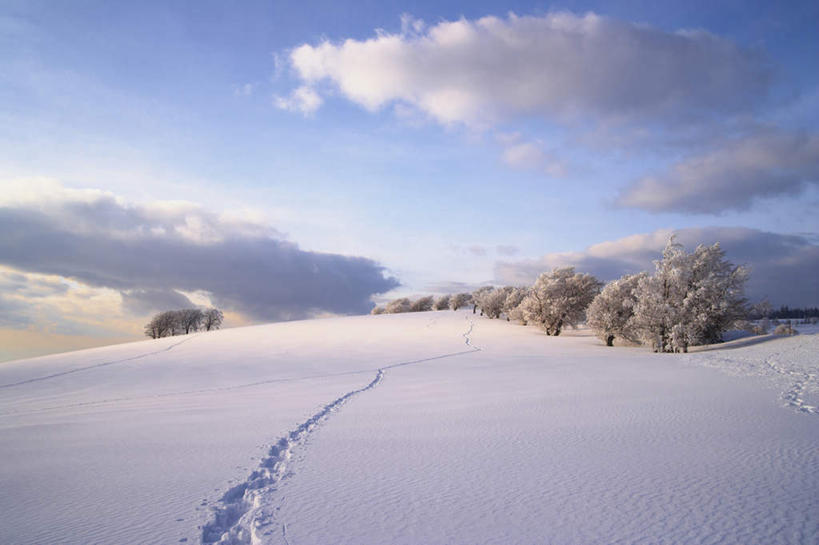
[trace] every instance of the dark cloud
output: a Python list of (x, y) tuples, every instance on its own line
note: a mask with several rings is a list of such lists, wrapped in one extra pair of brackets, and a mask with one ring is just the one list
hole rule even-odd
[(657, 212), (718, 213), (725, 210), (740, 210), (749, 208), (755, 200), (767, 197), (798, 194), (809, 184), (819, 184), (819, 135), (766, 130), (739, 140), (727, 143), (706, 154), (692, 157), (672, 165), (665, 173), (637, 180), (623, 191), (618, 200), (619, 205)]
[[(720, 243), (730, 261), (751, 267), (751, 277), (746, 288), (749, 299), (758, 300), (767, 297), (774, 305), (807, 306), (819, 306), (819, 283), (816, 278), (819, 267), (819, 246), (804, 236), (779, 234), (744, 228), (705, 227), (676, 230), (677, 240), (691, 250), (698, 244)], [(579, 271), (591, 273), (603, 280), (612, 280), (624, 274), (654, 269), (652, 261), (658, 258), (672, 231), (660, 230), (652, 233), (632, 236), (591, 246), (582, 252), (548, 254), (536, 260), (497, 263), (496, 270), (498, 281), (504, 283), (531, 283), (540, 273), (559, 266), (574, 265)]]
[(184, 295), (176, 291), (168, 289), (135, 289), (121, 292), (124, 309), (131, 314), (138, 315), (144, 315), (170, 309), (178, 309), (195, 307), (196, 306)]
[(272, 320), (305, 318), (319, 312), (349, 314), (369, 312), (371, 295), (388, 291), (400, 284), (393, 278), (385, 277), (383, 268), (370, 259), (301, 250), (296, 244), (272, 237), (272, 229), (246, 222), (230, 222), (189, 204), (165, 204), (153, 206), (130, 206), (108, 195), (63, 201), (52, 200), (44, 211), (25, 206), (0, 208), (0, 262), (24, 271), (54, 274), (72, 278), (92, 286), (112, 288), (123, 292), (127, 306), (133, 310), (153, 308), (165, 297), (174, 307), (188, 300), (172, 290), (209, 292), (214, 302), (226, 309), (236, 310), (257, 319)]

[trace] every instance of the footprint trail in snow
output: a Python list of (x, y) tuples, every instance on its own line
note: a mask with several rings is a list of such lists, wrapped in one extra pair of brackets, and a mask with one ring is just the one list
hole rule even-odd
[(284, 543), (288, 545), (286, 524), (277, 525), (275, 514), (278, 510), (276, 493), (280, 484), (293, 473), (287, 468), (295, 450), (303, 448), (309, 436), (317, 427), (353, 397), (374, 388), (383, 380), (386, 370), (477, 352), (481, 349), (473, 345), (470, 338), (475, 324), (473, 319), (468, 318), (469, 328), (462, 334), (467, 350), (387, 365), (377, 369), (375, 376), (366, 386), (346, 393), (323, 407), (307, 420), (281, 438), (268, 449), (266, 456), (262, 458), (257, 468), (241, 483), (229, 489), (219, 500), (213, 510), (212, 519), (202, 527), (201, 540), (202, 544), (247, 545), (267, 542), (279, 534)]

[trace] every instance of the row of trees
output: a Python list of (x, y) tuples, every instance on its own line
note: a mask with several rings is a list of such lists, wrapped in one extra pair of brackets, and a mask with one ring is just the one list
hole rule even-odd
[(220, 328), (224, 317), (222, 311), (215, 308), (204, 309), (194, 308), (171, 310), (156, 314), (145, 327), (145, 335), (154, 339), (171, 336), (186, 334), (202, 330), (207, 331), (215, 330)]
[(430, 295), (414, 301), (403, 297), (373, 310), (373, 314), (420, 311), (449, 308), (456, 309), (468, 304), (492, 320), (505, 315), (507, 320), (540, 325), (548, 335), (560, 335), (566, 326), (573, 327), (584, 320), (608, 346), (612, 346), (616, 338), (645, 344), (659, 352), (687, 352), (689, 346), (720, 342), (723, 333), (749, 313), (743, 290), (749, 271), (728, 261), (718, 243), (711, 246), (699, 246), (690, 254), (671, 237), (660, 259), (655, 262), (655, 272), (627, 275), (605, 285), (592, 275), (576, 272), (573, 267), (556, 268), (540, 275), (531, 287), (482, 287), (470, 294), (463, 293), (434, 300)]
[(466, 306), (472, 302), (472, 294), (468, 293), (460, 293), (453, 295), (445, 295), (436, 299), (432, 296), (425, 296), (413, 301), (408, 298), (401, 298), (391, 301), (384, 306), (377, 306), (371, 310), (371, 314), (390, 314), (412, 312), (419, 312), (435, 310), (444, 310), (448, 309), (457, 310), (462, 307)]

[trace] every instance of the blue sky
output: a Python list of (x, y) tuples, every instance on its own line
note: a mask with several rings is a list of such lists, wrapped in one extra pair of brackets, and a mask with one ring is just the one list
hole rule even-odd
[[(35, 346), (47, 336), (63, 348), (81, 336), (84, 342), (137, 335), (143, 316), (126, 303), (158, 288), (105, 269), (90, 256), (84, 264), (45, 258), (32, 233), (77, 237), (100, 247), (113, 236), (105, 221), (91, 221), (80, 234), (77, 205), (84, 202), (85, 214), (124, 214), (152, 236), (197, 236), (197, 244), (245, 244), (260, 237), (287, 241), (308, 261), (320, 253), (365, 258), (396, 282), (361, 286), (373, 298), (444, 291), (454, 283), (523, 282), (536, 268), (573, 260), (594, 269), (601, 243), (614, 243), (626, 253), (654, 247), (669, 229), (705, 238), (734, 240), (734, 260), (772, 271), (771, 254), (794, 269), (816, 273), (819, 162), (819, 9), (815, 2), (575, 2), (553, 3), (511, 2), (62, 2), (4, 1), (0, 8), (0, 183), (7, 188), (1, 207), (18, 220), (8, 222), (9, 242), (0, 249), (0, 262), (10, 279), (4, 293), (7, 339), (26, 331)], [(214, 278), (166, 286), (193, 301), (230, 302), (234, 324), (361, 310), (361, 300), (346, 308), (312, 302), (301, 310), (272, 299), (269, 315), (251, 309), (237, 294), (213, 293)], [(816, 283), (803, 274), (797, 292), (777, 293), (773, 276), (752, 288), (776, 303), (819, 305)], [(69, 303), (21, 291), (39, 282), (63, 284), (70, 295), (86, 288), (108, 303), (71, 303), (74, 314), (53, 311)], [(184, 234), (181, 225), (206, 225), (218, 235)], [(116, 326), (93, 317), (114, 309), (120, 318)], [(44, 215), (36, 226), (18, 219), (35, 210)], [(163, 269), (182, 268), (169, 249)], [(112, 244), (109, 252), (137, 250)], [(354, 269), (370, 281), (372, 270)]]

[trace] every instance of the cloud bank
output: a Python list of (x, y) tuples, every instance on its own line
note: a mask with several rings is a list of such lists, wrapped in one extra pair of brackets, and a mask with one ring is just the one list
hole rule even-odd
[(356, 314), (370, 311), (370, 297), (398, 286), (397, 279), (385, 276), (383, 267), (370, 259), (302, 250), (266, 224), (208, 211), (188, 202), (158, 202), (136, 205), (104, 191), (65, 189), (57, 184), (21, 184), (0, 199), (0, 263), (22, 271), (59, 275), (91, 286), (119, 290), (124, 305), (136, 313), (163, 305), (173, 307), (189, 301), (181, 292), (206, 292), (217, 305), (260, 321), (306, 318), (321, 313)]
[(596, 244), (581, 252), (547, 254), (539, 259), (497, 263), (495, 273), (497, 281), (506, 284), (529, 284), (542, 272), (561, 266), (575, 266), (579, 271), (591, 273), (603, 280), (609, 281), (628, 273), (655, 270), (651, 261), (658, 259), (669, 237), (675, 232), (678, 240), (690, 250), (698, 244), (720, 243), (730, 261), (750, 266), (752, 274), (746, 292), (753, 301), (767, 297), (773, 305), (806, 306), (819, 306), (819, 283), (816, 279), (816, 273), (819, 269), (819, 245), (805, 236), (779, 234), (744, 228), (703, 227), (675, 230), (663, 229)]
[(729, 209), (743, 210), (750, 207), (755, 200), (767, 197), (798, 194), (809, 184), (819, 184), (819, 136), (802, 132), (792, 133), (777, 131), (765, 131), (724, 145), (704, 155), (692, 157), (672, 165), (665, 173), (640, 179), (625, 189), (617, 200), (619, 205), (657, 212), (717, 213)]
[(754, 106), (767, 93), (771, 71), (765, 58), (757, 52), (740, 48), (729, 41), (702, 30), (665, 31), (645, 25), (625, 22), (593, 14), (552, 13), (544, 16), (485, 17), (475, 20), (443, 21), (427, 28), (419, 21), (404, 21), (401, 34), (379, 31), (372, 39), (299, 45), (289, 52), (288, 62), (302, 83), (291, 98), (282, 100), (281, 107), (312, 112), (322, 101), (300, 99), (310, 89), (317, 93), (335, 92), (373, 112), (395, 102), (413, 107), (443, 124), (459, 123), (481, 127), (517, 116), (534, 114), (560, 121), (593, 118), (600, 120), (672, 120), (742, 111)]

